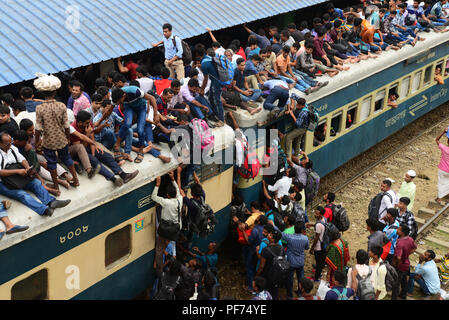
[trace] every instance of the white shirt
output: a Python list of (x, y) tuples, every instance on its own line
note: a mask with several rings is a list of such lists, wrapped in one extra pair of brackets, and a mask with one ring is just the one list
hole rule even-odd
[(283, 176), (282, 178), (275, 182), (274, 186), (268, 186), (268, 190), (272, 192), (277, 192), (277, 197), (280, 198), (284, 196), (289, 194), (288, 192), (291, 186), (292, 182), (292, 178), (286, 177), (288, 176)]
[(25, 119), (29, 119), (30, 120), (35, 124), (36, 120), (36, 113), (34, 112), (21, 111), (15, 118), (14, 116), (14, 119), (19, 127), (20, 125), (21, 120)]
[[(148, 120), (153, 122), (154, 120), (154, 114), (153, 107), (151, 104), (148, 106), (147, 119)], [(153, 123), (152, 125), (152, 129), (154, 129), (156, 127)]]
[[(8, 164), (20, 163), (25, 159), (21, 153), (19, 151), (14, 145), (11, 145), (11, 146), (6, 153), (1, 148), (0, 151), (0, 160), (1, 170), (3, 170), (6, 166)], [(13, 154), (13, 150), (14, 152), (14, 154)], [(15, 155), (16, 157), (13, 156)], [(17, 161), (16, 160), (17, 157)]]
[(386, 192), (391, 195), (392, 199), (392, 202), (390, 199), (386, 194), (382, 199), (379, 211), (380, 216), (379, 217), (379, 221), (383, 222), (382, 218), (387, 214), (387, 209), (392, 208), (394, 208), (394, 205), (398, 203), (397, 195), (396, 194), (394, 190), (391, 189)]
[[(198, 72), (198, 81), (201, 88), (204, 78), (204, 74), (200, 68), (197, 68)], [(209, 76), (207, 84), (204, 91), (205, 93), (205, 94), (209, 91), (211, 83), (210, 77)]]
[(151, 90), (153, 89), (153, 80), (147, 77), (143, 77), (136, 80), (140, 83), (140, 89), (146, 93)]
[(224, 55), (225, 51), (226, 50), (222, 47), (221, 47), (217, 49), (216, 48), (215, 53), (220, 55)]

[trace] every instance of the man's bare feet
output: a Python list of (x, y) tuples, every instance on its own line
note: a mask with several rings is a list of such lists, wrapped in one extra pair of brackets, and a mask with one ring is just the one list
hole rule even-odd
[(58, 183), (67, 189), (69, 189), (70, 185), (69, 185), (68, 181), (60, 179), (58, 179)]
[(171, 159), (170, 157), (163, 156), (162, 154), (158, 157), (162, 162), (167, 163), (168, 163), (172, 160)]
[(6, 210), (7, 210), (11, 207), (12, 203), (10, 200), (4, 200), (0, 202), (3, 204), (3, 205), (5, 209)]
[(147, 147), (144, 147), (142, 151), (144, 154), (147, 153), (152, 150), (153, 147), (151, 142), (149, 142)]
[(261, 111), (263, 109), (260, 107), (256, 109), (253, 108), (251, 111), (248, 112), (252, 115)]

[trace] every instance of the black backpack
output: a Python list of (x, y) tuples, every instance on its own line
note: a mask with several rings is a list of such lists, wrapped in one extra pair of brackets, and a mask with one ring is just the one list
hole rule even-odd
[[(182, 49), (183, 50), (182, 59), (184, 63), (185, 66), (189, 65), (192, 61), (192, 53), (190, 47), (185, 41), (181, 39)], [(177, 51), (177, 48), (175, 38), (178, 36), (174, 36), (173, 38), (173, 42), (174, 46), (176, 49)]]
[(346, 209), (339, 204), (338, 205), (334, 205), (332, 206), (333, 216), (333, 223), (341, 233), (348, 230), (350, 226), (350, 223), (348, 215)]
[(389, 193), (385, 192), (381, 192), (371, 199), (371, 200), (368, 207), (368, 217), (374, 219), (378, 220), (382, 212), (379, 212), (382, 199), (386, 194), (390, 199), (392, 203), (393, 201), (392, 197)]
[(305, 211), (299, 203), (295, 201), (293, 201), (293, 209), (291, 214), (295, 217), (297, 223), (298, 222), (305, 222), (305, 215), (306, 215)]
[(197, 213), (191, 222), (191, 231), (198, 234), (201, 237), (206, 237), (214, 232), (217, 221), (213, 211), (210, 205), (206, 204), (201, 197), (201, 202), (194, 200), (192, 201), (197, 209)]
[(325, 229), (323, 236), (323, 240), (321, 243), (321, 247), (322, 249), (326, 249), (329, 245), (331, 242), (331, 235), (339, 233), (339, 231), (337, 227), (332, 223), (331, 222), (327, 222), (323, 223), (324, 222), (320, 221), (316, 223), (320, 223), (324, 225)]
[(371, 266), (368, 275), (364, 277), (360, 276), (358, 273), (356, 277), (358, 281), (357, 292), (357, 297), (361, 300), (375, 300), (375, 291), (370, 279), (371, 277), (372, 271)]
[(274, 222), (275, 226), (279, 228), (281, 232), (285, 230), (285, 225), (283, 220), (283, 216), (278, 211), (274, 210), (273, 209), (271, 213), (267, 215), (267, 217), (272, 214), (273, 214)]
[(290, 266), (290, 265), (285, 256), (283, 248), (281, 248), (281, 255), (277, 255), (271, 250), (270, 246), (266, 246), (267, 250), (272, 254), (273, 258), (272, 263), (272, 267), (270, 271), (270, 272), (272, 276), (272, 284), (277, 287), (281, 286), (281, 285), (285, 284), (289, 272)]
[(182, 278), (179, 274), (175, 280), (171, 279), (167, 273), (163, 272), (160, 279), (160, 284), (159, 289), (157, 293), (154, 298), (154, 300), (176, 300), (175, 293), (176, 288), (178, 287), (181, 282)]
[(385, 265), (387, 272), (385, 277), (385, 281), (386, 291), (392, 291), (393, 289), (394, 288), (399, 286), (399, 278), (397, 270), (387, 261), (382, 261), (380, 265)]

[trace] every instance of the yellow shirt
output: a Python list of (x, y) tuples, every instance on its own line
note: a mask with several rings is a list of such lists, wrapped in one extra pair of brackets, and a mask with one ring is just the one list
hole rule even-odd
[(258, 211), (257, 211), (253, 213), (252, 214), (245, 222), (247, 224), (248, 228), (252, 229), (254, 226), (256, 220), (259, 216), (263, 214), (262, 212)]

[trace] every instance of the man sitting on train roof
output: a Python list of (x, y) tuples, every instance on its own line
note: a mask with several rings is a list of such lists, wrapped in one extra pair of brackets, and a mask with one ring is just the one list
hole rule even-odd
[(4, 231), (0, 231), (0, 241), (4, 236), (6, 234), (12, 234), (14, 233), (26, 231), (29, 227), (30, 226), (22, 226), (13, 224), (9, 219), (6, 210), (10, 208), (11, 204), (12, 204), (10, 200), (4, 200), (0, 202), (0, 219), (4, 224), (6, 228), (6, 230)]
[[(71, 200), (57, 200), (52, 196), (45, 189), (40, 181), (33, 176), (36, 174), (35, 169), (30, 167), (28, 163), (15, 146), (12, 145), (12, 138), (7, 132), (0, 132), (0, 155), (1, 159), (0, 172), (0, 177), (2, 177), (2, 181), (0, 181), (0, 194), (16, 200), (24, 204), (37, 213), (42, 216), (52, 216), (54, 209), (67, 206)], [(3, 178), (6, 177), (12, 178), (16, 176), (24, 177), (20, 180), (29, 180), (22, 189), (11, 189), (3, 182)], [(40, 201), (40, 202), (36, 200), (25, 191), (26, 190), (33, 192)], [(16, 167), (12, 169), (11, 167)]]

